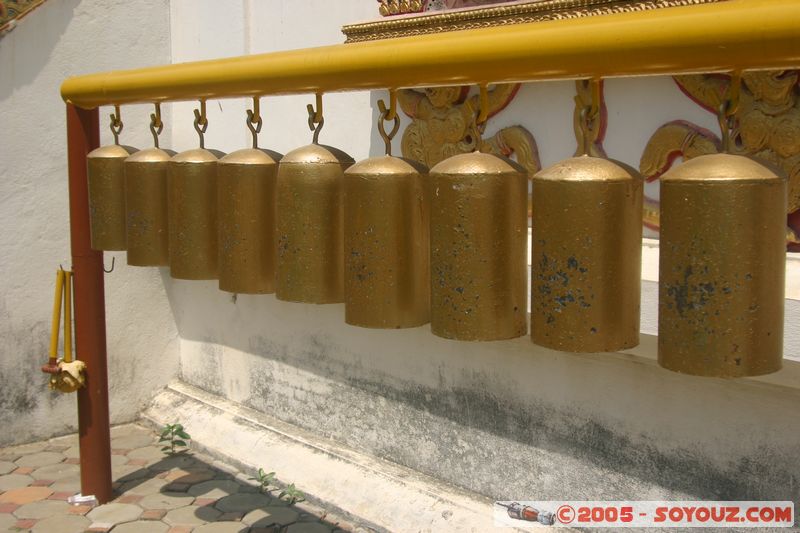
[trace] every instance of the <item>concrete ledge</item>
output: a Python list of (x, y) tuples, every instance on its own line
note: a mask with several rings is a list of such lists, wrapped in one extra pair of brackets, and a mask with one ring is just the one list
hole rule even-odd
[(310, 496), (311, 502), (377, 531), (392, 531), (479, 532), (493, 529), (492, 502), (485, 498), (445, 484), (407, 468), (364, 454), (261, 413), (244, 407), (181, 382), (173, 382), (157, 396), (142, 415), (146, 422), (159, 426), (179, 420), (193, 436), (193, 446), (212, 456), (238, 466), (244, 471), (256, 471), (259, 467), (276, 471), (282, 483), (292, 482)]

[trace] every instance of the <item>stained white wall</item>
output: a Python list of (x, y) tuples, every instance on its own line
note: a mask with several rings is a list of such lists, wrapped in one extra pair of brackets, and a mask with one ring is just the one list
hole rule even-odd
[[(38, 370), (47, 358), (55, 269), (70, 266), (66, 167), (65, 110), (58, 89), (66, 76), (118, 68), (127, 68), (170, 61), (169, 12), (168, 0), (60, 0), (49, 1), (19, 22), (14, 30), (0, 37), (0, 245), (0, 428), (0, 446), (75, 430), (77, 421), (76, 398), (48, 391), (47, 377)], [(175, 375), (177, 367), (177, 333), (158, 270), (127, 268), (124, 253), (116, 255), (116, 271), (106, 276), (107, 309), (112, 421), (132, 421), (153, 393)], [(124, 108), (122, 143), (143, 147), (152, 143), (148, 128), (150, 108)], [(101, 110), (102, 142), (111, 142), (107, 126), (109, 109)], [(111, 265), (111, 254), (106, 254), (106, 265)]]

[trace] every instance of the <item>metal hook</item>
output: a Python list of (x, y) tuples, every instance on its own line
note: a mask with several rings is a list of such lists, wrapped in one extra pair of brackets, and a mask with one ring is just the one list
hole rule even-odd
[(154, 147), (159, 149), (159, 136), (163, 130), (163, 123), (161, 119), (161, 114), (160, 103), (155, 103), (155, 113), (151, 113), (150, 118), (151, 118), (150, 129), (152, 135), (154, 140)]
[(103, 271), (106, 273), (110, 273), (114, 271), (115, 265), (115, 257), (112, 256), (112, 263), (111, 268), (107, 270), (105, 267), (105, 264), (103, 267)]
[(308, 120), (309, 129), (314, 132), (312, 140), (313, 144), (318, 144), (319, 134), (324, 124), (324, 118), (322, 112), (322, 93), (316, 93), (316, 111), (311, 103), (307, 105), (307, 110), (309, 115)]
[(121, 120), (120, 105), (114, 105), (115, 111), (110, 116), (111, 121), (110, 126), (111, 131), (114, 137), (114, 143), (119, 146), (119, 136), (123, 128), (123, 124)]
[[(598, 119), (601, 114), (602, 101), (601, 88), (601, 80), (596, 78), (576, 80), (576, 93), (574, 100), (576, 105), (575, 124), (575, 129), (578, 145), (576, 155), (591, 155), (593, 145), (597, 142), (599, 135), (599, 126)], [(588, 103), (583, 97), (587, 90), (590, 94)]]
[(730, 82), (727, 90), (718, 110), (718, 119), (720, 126), (721, 134), (722, 148), (725, 153), (730, 153), (731, 149), (731, 144), (736, 128), (736, 114), (739, 108), (741, 88), (741, 71), (735, 71), (730, 74)]
[[(377, 104), (380, 112), (378, 123), (379, 132), (385, 143), (385, 152), (387, 156), (392, 156), (392, 140), (398, 131), (400, 124), (400, 119), (395, 111), (393, 118), (389, 118), (392, 110), (391, 95), (394, 93), (390, 91), (390, 106), (388, 110), (383, 100), (378, 100)], [(391, 120), (393, 124), (391, 131), (387, 134), (384, 123)]]
[(259, 97), (253, 97), (253, 110), (247, 110), (247, 126), (252, 135), (252, 148), (258, 148), (258, 134), (260, 133), (262, 126), (262, 119), (260, 113), (260, 104)]
[(208, 121), (206, 115), (206, 104), (205, 100), (200, 100), (200, 109), (194, 109), (195, 120), (194, 121), (194, 127), (199, 136), (199, 144), (200, 148), (204, 148), (204, 135), (208, 126)]

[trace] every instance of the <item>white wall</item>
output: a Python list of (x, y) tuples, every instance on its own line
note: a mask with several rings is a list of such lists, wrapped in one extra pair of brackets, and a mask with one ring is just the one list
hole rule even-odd
[[(55, 269), (70, 266), (65, 135), (65, 109), (59, 93), (60, 84), (67, 76), (117, 68), (127, 68), (170, 61), (169, 9), (167, 0), (126, 1), (122, 0), (51, 0), (23, 19), (12, 32), (0, 37), (0, 259), (0, 428), (0, 446), (75, 430), (77, 421), (76, 398), (48, 391), (47, 377), (38, 370), (47, 358)], [(106, 276), (107, 311), (112, 421), (119, 422), (135, 419), (144, 403), (177, 372), (177, 333), (158, 270), (127, 267), (124, 253), (116, 254), (116, 270)], [(148, 129), (150, 108), (124, 108), (122, 143), (146, 148), (152, 142)], [(109, 109), (101, 110), (102, 142), (111, 142), (107, 126)], [(111, 265), (111, 254), (106, 254), (106, 265)]]

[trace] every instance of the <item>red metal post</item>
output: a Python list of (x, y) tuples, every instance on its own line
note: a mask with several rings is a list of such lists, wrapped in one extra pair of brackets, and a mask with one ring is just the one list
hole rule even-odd
[(105, 319), (104, 279), (102, 252), (92, 250), (90, 244), (86, 155), (99, 145), (99, 110), (86, 110), (67, 104), (67, 137), (69, 188), (70, 229), (74, 293), (75, 340), (77, 355), (87, 365), (86, 386), (78, 391), (78, 414), (81, 478), (81, 494), (94, 495), (101, 505), (112, 499), (110, 430)]

